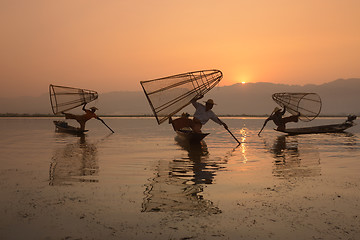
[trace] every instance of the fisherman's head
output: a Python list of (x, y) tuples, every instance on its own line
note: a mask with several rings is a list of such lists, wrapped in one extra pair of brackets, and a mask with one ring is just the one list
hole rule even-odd
[(94, 111), (99, 110), (95, 107), (91, 107), (90, 109), (92, 112), (96, 112)]
[(205, 102), (206, 110), (211, 110), (215, 104), (213, 100), (214, 99), (209, 99)]
[(277, 107), (275, 107), (273, 111), (273, 113), (276, 113), (280, 111), (281, 109)]

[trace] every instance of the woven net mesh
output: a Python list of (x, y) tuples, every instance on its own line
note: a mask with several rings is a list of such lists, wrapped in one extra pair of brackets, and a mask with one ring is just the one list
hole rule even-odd
[(319, 95), (315, 93), (276, 93), (271, 96), (275, 102), (282, 107), (286, 107), (286, 110), (290, 113), (294, 115), (300, 113), (299, 119), (306, 122), (315, 119), (319, 114), (321, 110), (322, 104), (321, 99)]
[(157, 79), (146, 81), (142, 81), (140, 82), (154, 114), (157, 120), (158, 124), (162, 123), (185, 107), (196, 97), (203, 95), (213, 88), (223, 77), (221, 70), (203, 70), (205, 71), (200, 71), (185, 73)]
[(83, 89), (68, 87), (62, 86), (50, 85), (49, 87), (50, 101), (53, 113), (55, 114), (75, 108), (80, 106), (86, 103), (88, 103), (98, 98), (98, 93), (95, 91)]

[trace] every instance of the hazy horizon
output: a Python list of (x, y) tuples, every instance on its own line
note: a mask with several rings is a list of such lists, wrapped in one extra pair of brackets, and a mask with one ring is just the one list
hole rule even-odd
[[(360, 101), (360, 96), (358, 92), (360, 88), (360, 78), (354, 79), (340, 79), (319, 85), (309, 84), (303, 86), (299, 85), (292, 85), (268, 83), (258, 83), (236, 84), (229, 86), (218, 86), (207, 93), (204, 99), (213, 98), (217, 104), (213, 110), (220, 115), (260, 115), (269, 114), (277, 105), (271, 98), (272, 94), (278, 92), (313, 92), (318, 93), (322, 101), (322, 109), (321, 114), (326, 115), (344, 115), (353, 114), (360, 115), (360, 109), (358, 105)], [(139, 89), (135, 91), (114, 91), (103, 93), (99, 93), (99, 98), (87, 105), (87, 107), (95, 106), (99, 109), (98, 114), (103, 115), (151, 115), (152, 112), (144, 93), (139, 85)], [(49, 93), (44, 93), (39, 96), (31, 97), (22, 97), (6, 98), (0, 97), (0, 113), (41, 114), (52, 114), (49, 96)], [(191, 113), (194, 111), (191, 105), (181, 110)], [(82, 113), (80, 106), (70, 112), (78, 113)]]
[[(238, 83), (234, 83), (226, 85), (222, 84), (222, 79), (216, 87), (215, 85), (215, 89), (219, 87), (230, 87), (238, 85), (265, 84), (283, 85), (286, 86), (296, 86), (303, 87), (308, 85), (312, 85), (319, 86), (321, 85), (330, 83), (341, 80), (349, 80), (353, 79), (360, 80), (360, 76), (359, 78), (340, 78), (332, 80), (322, 83), (315, 83), (293, 84), (285, 83), (265, 82), (261, 81), (257, 82)], [(10, 98), (16, 98), (21, 97), (19, 98), (25, 97), (23, 98), (30, 97), (40, 97), (44, 95), (49, 95), (49, 85), (53, 83), (50, 83), (44, 87), (44, 91), (41, 93), (36, 94), (32, 95), (12, 96), (7, 97), (1, 96), (0, 95), (0, 99), (5, 98), (9, 99)], [(96, 91), (101, 95), (102, 94), (114, 93), (119, 92), (143, 92), (143, 91), (142, 87), (141, 89), (140, 80), (138, 84), (139, 84), (138, 89), (128, 90), (110, 90), (105, 92), (101, 92), (96, 90), (97, 89), (90, 89), (91, 90)], [(64, 85), (60, 83), (55, 85), (78, 88), (83, 89), (89, 89), (85, 86), (82, 86)]]

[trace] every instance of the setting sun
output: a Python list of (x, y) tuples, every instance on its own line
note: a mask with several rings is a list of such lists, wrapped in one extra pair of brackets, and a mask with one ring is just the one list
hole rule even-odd
[(241, 69), (240, 73), (234, 73), (233, 75), (234, 83), (241, 84), (243, 85), (253, 81), (254, 79), (254, 77), (253, 70), (249, 68), (245, 68), (247, 69)]

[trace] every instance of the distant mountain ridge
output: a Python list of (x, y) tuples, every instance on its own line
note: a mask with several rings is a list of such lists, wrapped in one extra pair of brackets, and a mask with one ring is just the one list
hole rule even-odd
[[(360, 115), (360, 78), (353, 78), (351, 79), (340, 79), (320, 85), (308, 84), (303, 86), (297, 85), (278, 84), (261, 82), (256, 83), (236, 84), (229, 86), (216, 87), (205, 96), (204, 99), (213, 98), (216, 104), (214, 111), (220, 115), (261, 115), (271, 113), (276, 104), (271, 97), (273, 93), (280, 92), (314, 92), (319, 94), (322, 100), (322, 108), (321, 115), (344, 115), (351, 114)], [(99, 99), (89, 104), (89, 106), (96, 105), (99, 109), (99, 115), (151, 115), (152, 113), (146, 98), (143, 92), (139, 90), (131, 92), (127, 91), (123, 91), (104, 93), (99, 93)], [(37, 114), (52, 114), (48, 94), (44, 92), (42, 96), (34, 97), (0, 98), (0, 113)], [(192, 114), (194, 110), (190, 106), (183, 110)], [(74, 110), (75, 113), (81, 110)]]

